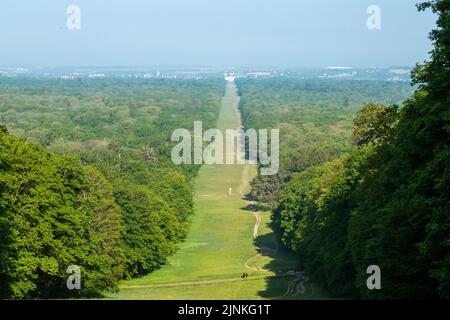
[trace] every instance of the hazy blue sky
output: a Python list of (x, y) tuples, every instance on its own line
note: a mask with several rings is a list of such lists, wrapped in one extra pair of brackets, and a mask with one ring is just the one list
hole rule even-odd
[[(426, 58), (431, 46), (427, 36), (434, 24), (435, 17), (430, 13), (418, 13), (415, 7), (417, 0), (172, 0), (0, 0), (0, 66), (25, 66), (104, 65), (134, 65), (138, 66), (171, 65), (238, 66), (252, 65), (312, 67), (317, 66), (378, 66), (411, 65)], [(81, 30), (69, 31), (66, 26), (67, 15), (66, 9), (69, 4), (77, 4), (81, 9)], [(372, 4), (381, 6), (382, 30), (368, 30), (366, 8)]]

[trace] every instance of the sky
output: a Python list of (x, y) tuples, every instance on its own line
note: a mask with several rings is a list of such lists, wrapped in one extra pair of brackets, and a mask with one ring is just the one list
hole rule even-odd
[[(371, 67), (410, 66), (427, 59), (431, 46), (428, 33), (435, 25), (435, 16), (431, 13), (417, 12), (415, 5), (419, 0), (151, 0), (0, 0), (0, 66), (41, 66), (46, 67), (69, 66), (194, 66), (229, 67), (259, 66), (282, 67), (312, 67), (335, 66)], [(371, 4), (380, 7), (381, 29), (371, 30), (367, 28), (367, 9)], [(80, 9), (80, 29), (70, 30), (66, 26), (69, 15), (66, 11), (69, 5), (77, 5)]]

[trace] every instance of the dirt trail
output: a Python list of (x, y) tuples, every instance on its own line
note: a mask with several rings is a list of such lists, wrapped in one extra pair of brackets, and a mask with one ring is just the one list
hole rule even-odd
[[(244, 168), (241, 183), (239, 187), (239, 193), (244, 200), (245, 197), (244, 190), (249, 184), (249, 165), (246, 165)], [(252, 213), (254, 214), (256, 222), (253, 231), (253, 237), (257, 239), (259, 229), (261, 222), (261, 215), (257, 212)], [(257, 203), (251, 201), (247, 201), (247, 206), (253, 205)]]
[(255, 212), (254, 214), (256, 219), (256, 223), (254, 227), (253, 233), (253, 237), (256, 239), (258, 235), (258, 231), (261, 223), (261, 215), (259, 213)]
[(295, 277), (289, 284), (287, 290), (283, 296), (284, 297), (290, 297), (301, 296), (305, 294), (306, 293), (306, 289), (305, 285), (309, 280), (310, 279), (301, 272), (292, 272), (292, 271), (287, 273), (287, 274), (291, 274), (293, 273)]
[[(302, 272), (292, 271), (286, 272), (277, 276), (283, 276), (290, 275), (295, 278), (289, 283), (286, 293), (282, 297), (290, 297), (301, 296), (306, 293), (306, 289), (305, 284), (310, 280)], [(278, 249), (265, 248), (261, 248), (261, 252), (254, 256), (248, 259), (245, 263), (245, 267), (251, 271), (262, 272), (270, 272), (259, 265), (264, 261), (270, 257), (266, 254), (270, 252), (277, 254)], [(239, 188), (239, 192), (243, 199), (245, 198), (244, 191), (247, 186), (248, 186), (249, 182), (248, 171), (249, 173), (249, 167), (250, 166), (246, 165), (243, 171), (242, 179), (241, 184)], [(261, 222), (261, 216), (259, 212), (254, 212), (254, 214), (256, 221), (255, 225), (253, 229), (253, 237), (255, 240), (258, 236), (258, 233)], [(253, 201), (247, 201), (247, 206), (257, 205), (257, 203)]]
[[(295, 271), (289, 271), (276, 276), (284, 276), (289, 275), (295, 277), (289, 284), (286, 292), (282, 297), (291, 297), (304, 295), (306, 291), (305, 283), (310, 280), (301, 272)], [(249, 270), (259, 272), (271, 272), (268, 270), (264, 269), (261, 265), (264, 260), (269, 259), (268, 253), (273, 252), (271, 253), (277, 254), (278, 250), (278, 245), (276, 249), (266, 248), (260, 248), (260, 252), (256, 255), (248, 259), (245, 263), (245, 267)], [(244, 191), (250, 183), (249, 174), (249, 162), (244, 168), (242, 175), (242, 179), (238, 191), (242, 198), (245, 199)], [(261, 214), (255, 210), (253, 213), (256, 221), (253, 230), (253, 237), (255, 240), (258, 236), (259, 230), (261, 223)], [(247, 200), (246, 205), (249, 207), (253, 206), (257, 207), (257, 202)], [(239, 107), (239, 100), (236, 104), (236, 112), (238, 113), (238, 117), (241, 118)], [(241, 149), (240, 156), (245, 157)]]
[(245, 263), (245, 267), (250, 270), (252, 271), (265, 272), (271, 272), (267, 270), (258, 265), (258, 263), (260, 263), (264, 260), (268, 258), (269, 257), (262, 255), (264, 254), (258, 254), (248, 259)]
[[(216, 250), (209, 250), (207, 245), (200, 249), (180, 251), (173, 257), (171, 263), (141, 280), (137, 280), (128, 284), (124, 283), (119, 288), (125, 290), (131, 290), (127, 293), (123, 293), (122, 297), (134, 297), (132, 290), (147, 289), (142, 294), (151, 299), (166, 297), (164, 288), (176, 288), (171, 291), (181, 291), (185, 288), (191, 286), (203, 292), (202, 286), (217, 285), (227, 283), (237, 283), (243, 281), (259, 280), (262, 284), (255, 282), (250, 287), (254, 286), (262, 290), (265, 282), (269, 279), (282, 278), (277, 280), (289, 285), (285, 296), (303, 295), (306, 291), (305, 284), (308, 279), (299, 273), (293, 271), (285, 272), (291, 267), (281, 267), (277, 270), (265, 268), (272, 259), (283, 259), (283, 254), (279, 254), (276, 241), (272, 242), (274, 248), (262, 247), (258, 244), (253, 244), (250, 237), (252, 231), (252, 238), (256, 239), (263, 231), (261, 230), (265, 222), (265, 214), (261, 213), (258, 202), (248, 200), (245, 196), (256, 167), (256, 162), (248, 162), (237, 168), (229, 168), (230, 175), (222, 170), (218, 171), (201, 168), (208, 173), (218, 174), (224, 181), (220, 186), (220, 192), (228, 191), (230, 186), (233, 186), (232, 193), (232, 213), (228, 216), (233, 216), (232, 222), (239, 226), (242, 232), (249, 235), (245, 239), (245, 248), (248, 255), (255, 254), (242, 265), (242, 255), (230, 267), (234, 272), (224, 274), (213, 270), (219, 263), (229, 263), (222, 258), (227, 255), (219, 257)], [(197, 200), (203, 205), (217, 202), (217, 206), (225, 206), (229, 198), (225, 198), (222, 193), (211, 193), (205, 188), (198, 188)], [(191, 237), (185, 243), (192, 245), (205, 242), (203, 228), (197, 228), (191, 227)], [(223, 115), (220, 122), (219, 128), (235, 125), (235, 119), (230, 118), (227, 110)], [(198, 219), (197, 224), (202, 223), (208, 224), (203, 220), (205, 214), (210, 213), (210, 209), (201, 209), (197, 214)], [(212, 237), (208, 234), (208, 243), (228, 243), (225, 237)], [(206, 185), (216, 180), (207, 175), (199, 175), (200, 182)], [(224, 101), (222, 108), (231, 108), (225, 103), (231, 103), (234, 94), (234, 90), (231, 86), (227, 89), (233, 91), (225, 97), (231, 101)], [(214, 210), (214, 205), (211, 210), (220, 214), (223, 220), (228, 214), (228, 210)], [(240, 278), (243, 268), (251, 273), (250, 278)], [(239, 101), (233, 101), (233, 111), (239, 112)], [(248, 215), (251, 213), (255, 218), (255, 223), (253, 227)], [(193, 259), (191, 255), (198, 253), (199, 259)], [(246, 157), (241, 149), (240, 155), (241, 159)], [(243, 205), (247, 206), (246, 210), (239, 210)], [(184, 263), (190, 263), (189, 268), (184, 267)], [(180, 277), (180, 269), (184, 272)], [(234, 252), (227, 251), (231, 256)], [(278, 292), (280, 298), (283, 292)], [(208, 263), (202, 263), (206, 259)], [(197, 270), (201, 273), (192, 272)], [(241, 201), (237, 195), (243, 199)], [(244, 259), (248, 256), (244, 254)]]
[(242, 175), (241, 183), (238, 190), (240, 195), (244, 198), (245, 196), (244, 192), (245, 188), (249, 185), (249, 169), (250, 169), (249, 165), (245, 165)]
[[(290, 271), (274, 276), (276, 277), (289, 275), (295, 277), (289, 284), (286, 292), (282, 297), (290, 297), (301, 296), (306, 293), (306, 289), (305, 284), (310, 280), (301, 272)], [(261, 252), (245, 261), (245, 267), (249, 270), (259, 272), (271, 272), (263, 268), (260, 264), (269, 257), (266, 253), (272, 252), (276, 254), (278, 252), (278, 248), (274, 249), (268, 248), (261, 248)], [(250, 183), (249, 174), (249, 163), (244, 168), (242, 175), (242, 179), (238, 191), (242, 198), (245, 199), (244, 191)], [(253, 212), (256, 221), (253, 230), (253, 237), (255, 240), (258, 236), (259, 230), (261, 223), (261, 215), (258, 211)], [(257, 204), (256, 202), (247, 200), (246, 205), (249, 207)], [(251, 278), (259, 278), (257, 276)]]

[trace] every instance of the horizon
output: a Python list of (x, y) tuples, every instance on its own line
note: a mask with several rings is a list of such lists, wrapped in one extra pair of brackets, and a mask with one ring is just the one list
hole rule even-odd
[(162, 68), (196, 69), (219, 69), (223, 70), (228, 69), (271, 69), (286, 70), (290, 69), (294, 70), (296, 69), (300, 70), (317, 69), (333, 69), (337, 70), (364, 69), (378, 69), (401, 68), (414, 68), (416, 64), (394, 65), (381, 65), (377, 66), (367, 65), (328, 65), (306, 66), (296, 65), (288, 66), (266, 65), (238, 65), (234, 66), (232, 65), (228, 66), (216, 65), (196, 65), (182, 64), (178, 65), (176, 64), (172, 65), (168, 64), (152, 65), (106, 65), (36, 65), (19, 64), (15, 65), (0, 65), (1, 69), (23, 68), (36, 69), (51, 69), (74, 68), (97, 68), (106, 69), (110, 68), (123, 69), (139, 69)]
[(0, 76), (8, 78), (55, 78), (64, 80), (85, 79), (128, 79), (132, 78), (141, 79), (199, 79), (224, 77), (227, 81), (227, 77), (240, 78), (270, 78), (277, 77), (330, 80), (370, 80), (393, 81), (411, 81), (410, 77), (413, 66), (366, 67), (333, 66), (296, 68), (258, 67), (221, 67), (169, 66), (153, 66), (149, 67), (141, 66), (79, 66), (45, 67), (19, 67), (0, 67)]
[[(0, 56), (0, 64), (4, 67), (18, 66), (51, 67), (108, 67), (133, 66), (231, 68), (318, 68), (328, 66), (374, 67), (379, 68), (394, 66), (412, 66), (427, 59), (432, 44), (427, 35), (435, 25), (435, 16), (431, 13), (418, 12), (415, 6), (418, 0), (388, 1), (349, 0), (343, 5), (331, 0), (308, 1), (280, 0), (269, 0), (263, 3), (252, 1), (247, 2), (218, 0), (213, 3), (205, 0), (193, 0), (188, 2), (180, 0), (163, 1), (159, 0), (144, 3), (134, 0), (125, 2), (120, 0), (109, 1), (65, 0), (58, 3), (46, 0), (26, 4), (22, 1), (4, 0), (0, 14), (0, 36), (6, 44)], [(368, 29), (367, 22), (371, 16), (369, 8), (375, 4), (380, 8), (380, 28)], [(69, 28), (74, 11), (72, 5), (79, 9), (78, 23)]]

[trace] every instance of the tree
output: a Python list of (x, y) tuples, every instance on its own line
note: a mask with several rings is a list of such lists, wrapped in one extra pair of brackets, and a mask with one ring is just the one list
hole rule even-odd
[[(411, 299), (450, 298), (450, 166), (450, 80), (450, 0), (435, 0), (418, 5), (420, 10), (430, 8), (438, 14), (437, 29), (430, 34), (435, 47), (431, 54), (431, 61), (417, 67), (413, 73), (414, 84), (420, 87), (401, 109), (372, 105), (367, 106), (355, 119), (353, 141), (359, 147), (339, 166), (334, 162), (311, 169), (295, 178), (283, 192), (274, 215), (274, 221), (285, 244), (298, 252), (306, 269), (336, 294), (336, 288), (345, 288), (344, 280), (350, 282), (360, 297), (374, 299)], [(379, 265), (382, 275), (382, 290), (369, 291), (366, 286), (366, 268), (371, 265)]]
[(88, 258), (93, 260), (97, 259), (102, 268), (98, 273), (96, 280), (98, 283), (93, 287), (103, 287), (108, 288), (112, 291), (116, 291), (118, 282), (123, 277), (124, 269), (124, 257), (121, 240), (121, 236), (123, 228), (122, 223), (122, 219), (119, 206), (116, 204), (111, 185), (99, 171), (93, 167), (85, 167), (85, 174), (88, 184), (88, 189), (83, 196), (87, 198), (89, 205), (92, 209), (93, 213), (89, 227), (92, 238), (98, 242), (98, 248)]
[(353, 122), (353, 130), (351, 138), (351, 142), (358, 147), (372, 143), (381, 143), (391, 139), (394, 136), (399, 117), (399, 108), (396, 106), (387, 107), (380, 104), (368, 104), (363, 108), (355, 118)]
[(166, 257), (174, 251), (174, 243), (169, 240), (169, 235), (164, 232), (176, 233), (176, 228), (175, 217), (161, 198), (143, 186), (139, 186), (123, 183), (118, 184), (115, 190), (115, 197), (122, 210), (123, 222), (124, 228), (121, 236), (126, 259), (125, 264), (126, 276), (131, 277), (145, 274), (154, 270), (161, 266), (166, 261)]
[[(42, 298), (97, 295), (115, 288), (120, 275), (104, 278), (117, 270), (118, 244), (114, 232), (109, 234), (110, 229), (100, 223), (102, 216), (113, 219), (106, 224), (116, 226), (118, 222), (114, 205), (109, 205), (109, 209), (102, 208), (101, 194), (110, 187), (104, 183), (104, 190), (97, 190), (98, 185), (88, 180), (87, 173), (96, 175), (99, 181), (104, 181), (98, 172), (88, 171), (75, 158), (54, 155), (40, 146), (28, 143), (23, 139), (19, 139), (7, 134), (0, 134), (0, 272), (1, 298)], [(81, 291), (69, 291), (66, 286), (67, 268), (72, 265), (77, 265), (81, 268), (82, 286)], [(105, 198), (106, 204), (112, 199)]]

